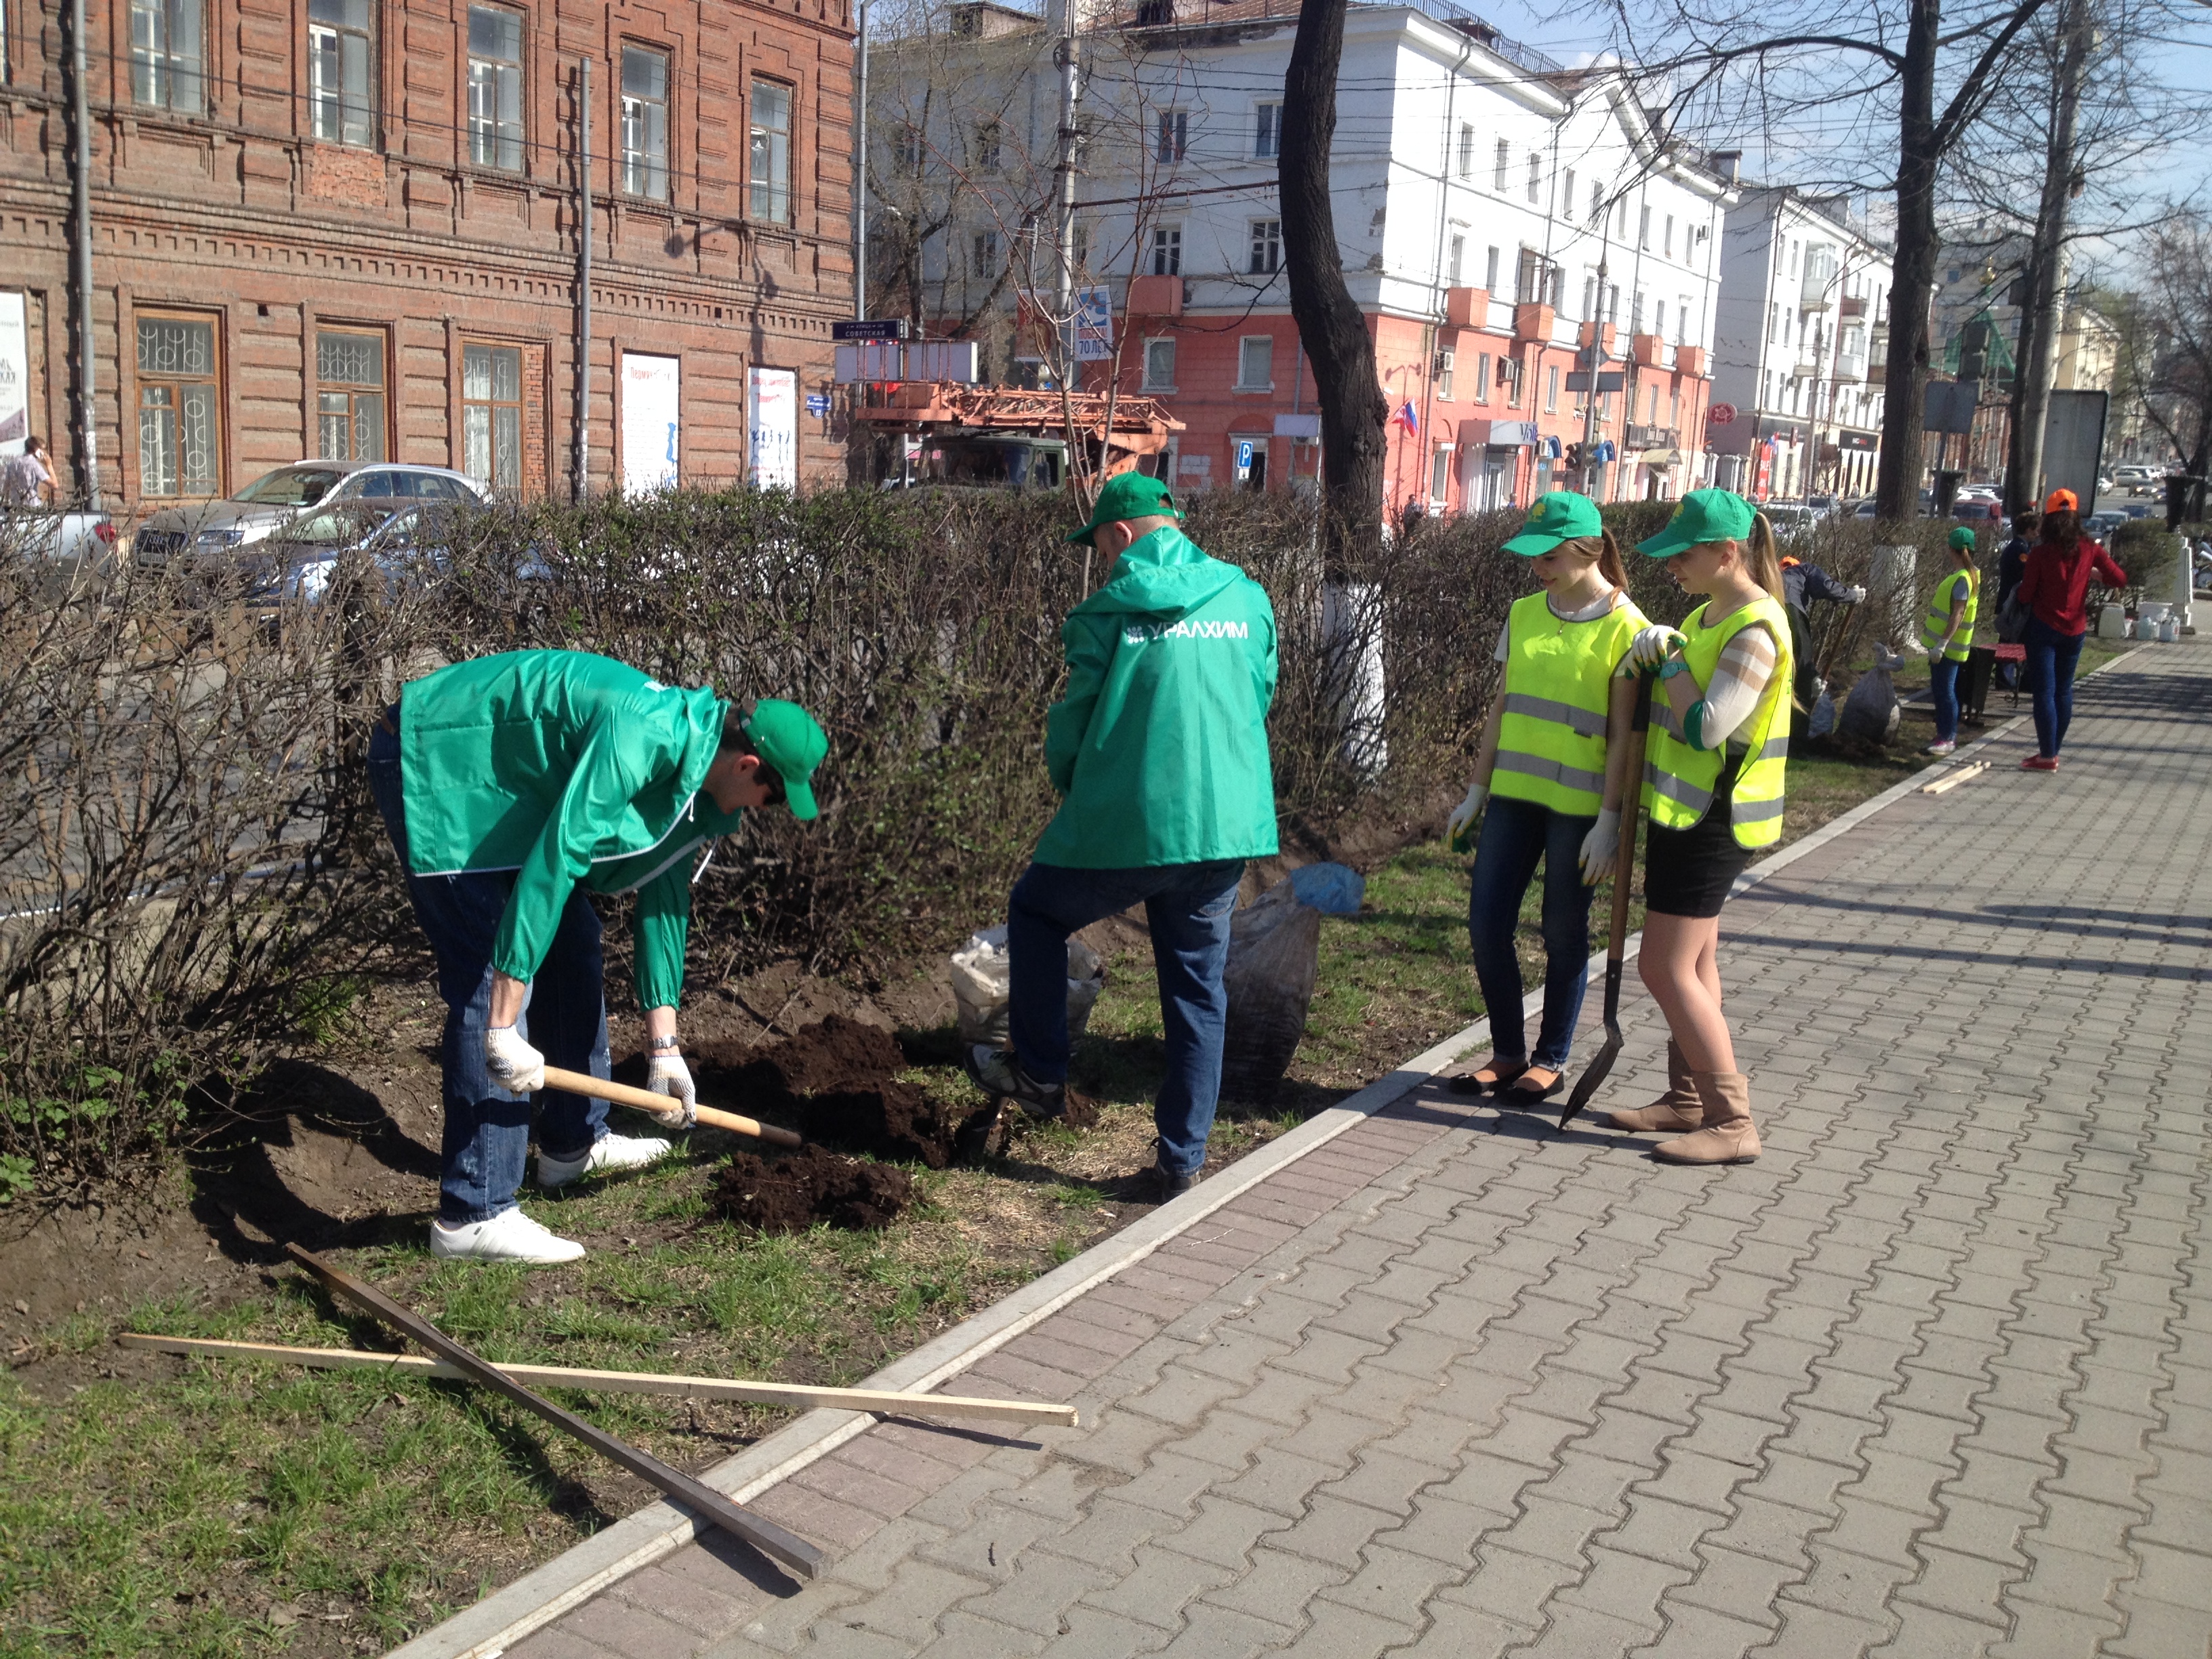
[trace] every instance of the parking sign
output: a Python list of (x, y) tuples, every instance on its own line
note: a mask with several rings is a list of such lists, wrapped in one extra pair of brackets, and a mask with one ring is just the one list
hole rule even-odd
[(1239, 477), (1249, 476), (1251, 469), (1255, 450), (1254, 443), (1249, 440), (1238, 441), (1236, 453), (1236, 465)]

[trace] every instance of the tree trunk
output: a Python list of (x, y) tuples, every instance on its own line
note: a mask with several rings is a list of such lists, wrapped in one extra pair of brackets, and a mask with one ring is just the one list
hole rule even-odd
[(1359, 564), (1364, 552), (1379, 540), (1388, 408), (1381, 392), (1371, 337), (1346, 283), (1330, 196), (1330, 161), (1335, 118), (1335, 92), (1348, 0), (1308, 0), (1300, 10), (1285, 88), (1279, 176), (1291, 308), (1315, 375), (1322, 422), (1323, 478), (1330, 566), (1340, 570)]
[(2066, 0), (2060, 18), (2061, 55), (2054, 115), (2046, 149), (2045, 169), (2027, 273), (2031, 287), (2023, 314), (2014, 385), (2005, 493), (2007, 512), (2014, 516), (2038, 505), (2041, 484), (2045, 431), (2055, 373), (2056, 345), (2064, 298), (2060, 281), (2075, 161), (2075, 135), (2081, 93), (2090, 46), (2090, 28), (2085, 0)]
[(1890, 299), (1890, 334), (1886, 360), (1881, 456), (1876, 489), (1876, 517), (1886, 521), (1917, 518), (1923, 465), (1923, 398), (1929, 363), (1929, 304), (1942, 243), (1936, 222), (1936, 182), (1942, 155), (1933, 104), (1940, 23), (1940, 0), (1912, 0), (1900, 82), (1899, 137), (1896, 236)]

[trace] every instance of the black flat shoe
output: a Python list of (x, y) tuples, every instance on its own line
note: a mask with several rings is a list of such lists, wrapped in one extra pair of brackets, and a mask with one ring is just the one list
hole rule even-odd
[[(1501, 1097), (1531, 1103), (1540, 1103), (1558, 1095), (1565, 1085), (1565, 1073), (1544, 1066), (1530, 1066), (1509, 1086), (1501, 1088), (1498, 1092)], [(1529, 1086), (1530, 1073), (1549, 1073), (1552, 1079), (1547, 1085)]]
[(1461, 1095), (1480, 1096), (1503, 1094), (1508, 1085), (1528, 1070), (1527, 1064), (1501, 1063), (1494, 1059), (1473, 1072), (1455, 1074), (1447, 1080), (1451, 1091)]

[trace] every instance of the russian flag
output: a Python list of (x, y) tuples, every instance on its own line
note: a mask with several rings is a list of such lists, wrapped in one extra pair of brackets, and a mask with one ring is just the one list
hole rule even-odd
[(1392, 418), (1393, 423), (1403, 425), (1409, 433), (1418, 433), (1419, 421), (1413, 403), (1409, 400), (1403, 403), (1399, 410)]

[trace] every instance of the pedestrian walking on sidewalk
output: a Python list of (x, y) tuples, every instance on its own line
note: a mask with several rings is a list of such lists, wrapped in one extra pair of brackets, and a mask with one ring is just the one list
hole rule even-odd
[(744, 809), (784, 803), (801, 820), (817, 816), (809, 778), (828, 749), (826, 736), (805, 712), (790, 702), (731, 703), (708, 690), (671, 688), (617, 660), (576, 651), (507, 652), (459, 663), (410, 683), (372, 729), (367, 758), (369, 787), (400, 861), (416, 916), (434, 951), (447, 1014), (442, 1047), (443, 1172), (429, 1242), (432, 1255), (549, 1264), (582, 1256), (582, 1245), (557, 1237), (518, 1206), (538, 1095), (538, 1186), (552, 1190), (588, 1176), (641, 1167), (670, 1153), (667, 1139), (610, 1133), (606, 1102), (544, 1088), (546, 1064), (605, 1079), (610, 1074), (599, 921), (586, 893), (635, 894), (635, 984), (651, 1048), (647, 1085), (690, 1122), (696, 1096), (676, 1036), (696, 852), (738, 828)]
[(1921, 623), (1921, 642), (1929, 657), (1931, 697), (1935, 711), (1936, 740), (1923, 751), (1933, 757), (1954, 753), (1960, 713), (1958, 681), (1973, 641), (1978, 611), (1979, 580), (1976, 532), (1961, 525), (1950, 531), (1947, 544), (1954, 568), (1938, 582), (1927, 604)]
[(1643, 801), (1652, 815), (1645, 853), (1646, 919), (1638, 955), (1638, 973), (1669, 1023), (1669, 1090), (1646, 1109), (1608, 1115), (1613, 1126), (1638, 1133), (1678, 1132), (1653, 1153), (1668, 1163), (1747, 1163), (1760, 1152), (1745, 1077), (1736, 1068), (1717, 963), (1718, 914), (1753, 851), (1775, 845), (1782, 831), (1793, 664), (1771, 527), (1743, 497), (1714, 488), (1686, 495), (1665, 530), (1638, 545), (1689, 592), (1707, 597), (1679, 629), (1646, 627), (1632, 645), (1631, 662), (1656, 673)]
[(2087, 625), (2085, 595), (2093, 577), (2115, 587), (2125, 587), (2128, 579), (2097, 541), (2083, 533), (2075, 493), (2063, 489), (2051, 493), (2045, 504), (2038, 544), (2027, 556), (2018, 593), (2031, 612), (2025, 642), (2039, 752), (2022, 760), (2021, 769), (2054, 773), (2071, 717), (2073, 682)]
[[(1626, 781), (1620, 773), (1638, 682), (1615, 677), (1636, 635), (1649, 622), (1628, 598), (1620, 550), (1590, 499), (1558, 490), (1541, 496), (1504, 551), (1528, 558), (1540, 590), (1513, 605), (1496, 647), (1504, 672), (1483, 730), (1470, 788), (1447, 823), (1455, 844), (1461, 848), (1482, 817), (1471, 878), (1468, 928), (1475, 972), (1492, 1023), (1493, 1054), (1484, 1065), (1452, 1080), (1455, 1090), (1536, 1103), (1559, 1091), (1586, 985), (1591, 885), (1613, 866)], [(1522, 1016), (1523, 983), (1514, 939), (1522, 902), (1540, 859), (1545, 869), (1541, 924), (1547, 957), (1544, 1009), (1533, 1060), (1528, 1053)]]
[(1066, 692), (1048, 714), (1044, 759), (1062, 802), (1009, 899), (1010, 1048), (971, 1045), (965, 1056), (970, 1075), (985, 1091), (1045, 1119), (1064, 1116), (1067, 1106), (1066, 939), (1079, 928), (1143, 902), (1150, 926), (1166, 1040), (1167, 1067), (1155, 1107), (1158, 1155), (1143, 1177), (1148, 1196), (1164, 1200), (1188, 1188), (1202, 1167), (1220, 1086), (1227, 1001), (1224, 981), (1232, 914), (1245, 861), (1279, 850), (1266, 720), (1277, 681), (1277, 629), (1266, 591), (1236, 567), (1211, 558), (1176, 527), (1182, 513), (1161, 481), (1129, 471), (1107, 481), (1090, 520), (1066, 539), (1095, 547), (1111, 563), (1104, 585), (1072, 611), (1061, 630), (1067, 669)]

